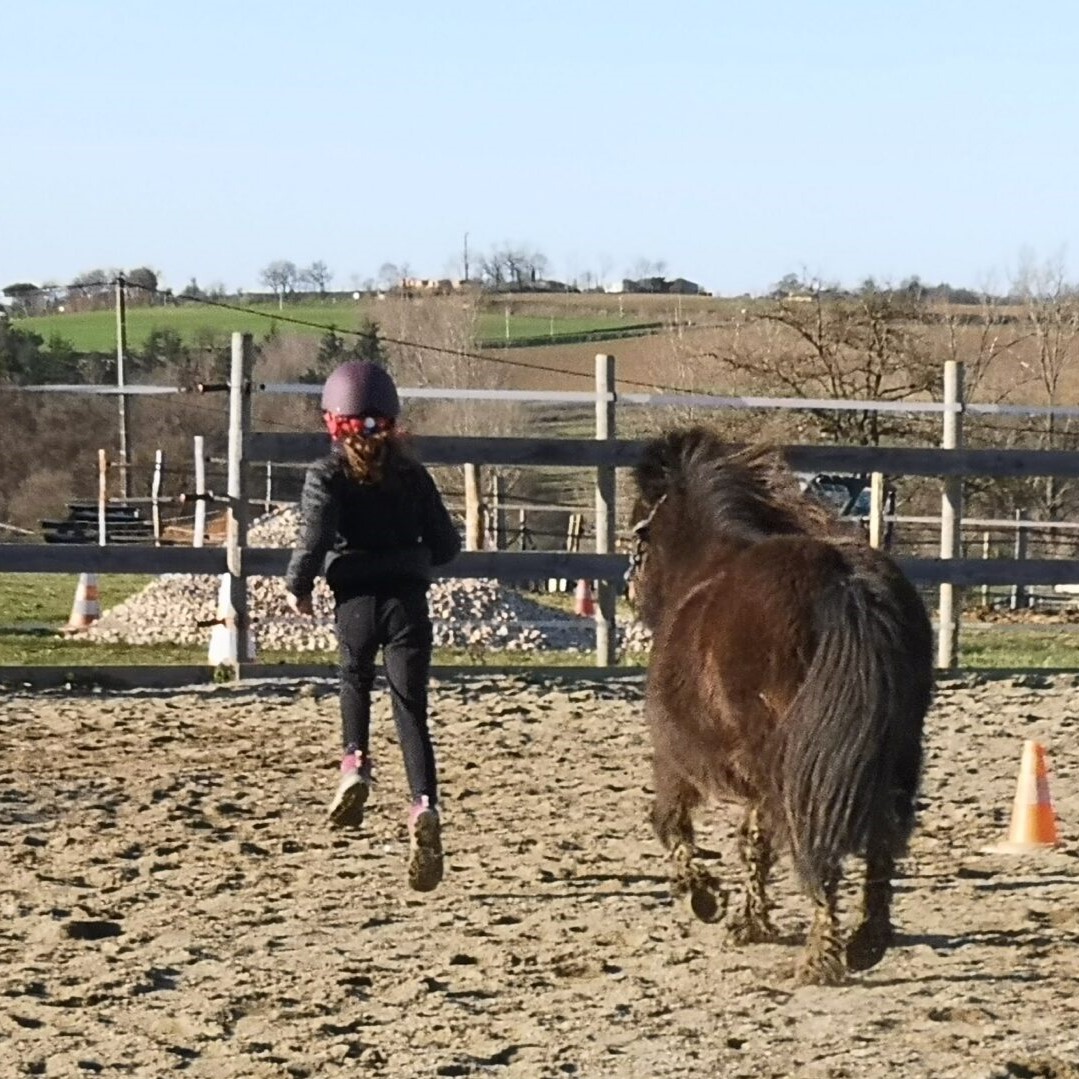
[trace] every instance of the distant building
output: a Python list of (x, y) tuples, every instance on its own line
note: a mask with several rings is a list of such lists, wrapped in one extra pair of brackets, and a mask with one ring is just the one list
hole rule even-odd
[(439, 279), (416, 278), (411, 277), (402, 279), (400, 288), (408, 292), (417, 292), (432, 295), (439, 295), (451, 292), (456, 286), (455, 282), (447, 278)]
[(623, 279), (619, 282), (609, 287), (606, 291), (613, 293), (654, 294), (700, 295), (705, 296), (709, 294), (701, 285), (684, 278), (676, 278), (670, 281), (663, 277), (650, 277), (636, 280), (630, 279)]
[(552, 279), (534, 278), (530, 277), (517, 281), (504, 281), (497, 284), (488, 283), (486, 287), (491, 291), (498, 292), (533, 293), (563, 293), (579, 291), (571, 285)]

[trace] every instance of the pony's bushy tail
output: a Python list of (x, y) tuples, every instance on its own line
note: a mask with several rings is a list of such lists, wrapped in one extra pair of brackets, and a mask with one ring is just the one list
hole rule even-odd
[(932, 642), (928, 619), (916, 593), (904, 580), (895, 588), (856, 569), (848, 576), (840, 578), (818, 598), (815, 614), (817, 645), (802, 686), (781, 723), (780, 798), (796, 870), (809, 891), (819, 895), (826, 875), (837, 870), (845, 855), (864, 854), (869, 843), (886, 844), (894, 855), (902, 853), (914, 825), (914, 803), (921, 765), (923, 721), (932, 688)]

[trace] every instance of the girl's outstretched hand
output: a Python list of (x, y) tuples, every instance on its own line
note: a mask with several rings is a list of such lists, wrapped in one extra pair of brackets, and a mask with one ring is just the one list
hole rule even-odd
[(290, 592), (286, 592), (286, 600), (288, 608), (296, 615), (311, 617), (313, 616), (313, 606), (311, 597), (307, 596), (302, 598), (297, 597)]

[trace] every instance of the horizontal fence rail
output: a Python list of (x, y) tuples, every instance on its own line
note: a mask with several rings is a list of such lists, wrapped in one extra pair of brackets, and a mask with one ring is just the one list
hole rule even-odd
[(107, 546), (72, 544), (0, 544), (0, 572), (11, 573), (180, 574), (221, 574), (227, 571), (225, 550), (221, 547), (212, 548), (135, 546)]
[[(694, 408), (724, 410), (749, 409), (791, 411), (852, 411), (917, 415), (939, 415), (953, 411), (976, 415), (1079, 418), (1079, 406), (1046, 406), (1006, 403), (949, 403), (940, 401), (890, 400), (845, 400), (821, 398), (787, 397), (730, 396), (700, 393), (642, 392), (612, 392), (606, 396), (620, 405), (644, 406), (658, 408)], [(409, 387), (399, 387), (399, 395), (405, 399), (544, 403), (553, 404), (590, 404), (596, 401), (598, 394), (587, 391), (568, 391)], [(322, 385), (313, 383), (259, 383), (256, 388), (259, 392), (273, 395), (316, 396), (321, 395)], [(101, 392), (116, 392), (115, 388), (101, 387)], [(78, 387), (56, 387), (73, 392)], [(34, 387), (43, 391), (53, 387)], [(168, 392), (168, 388), (159, 388), (159, 392)]]
[[(723, 410), (846, 411), (916, 415), (939, 415), (954, 411), (971, 415), (1079, 418), (1079, 406), (965, 402), (954, 404), (938, 401), (784, 397), (732, 396), (687, 392), (611, 392), (607, 397), (623, 405), (663, 408), (693, 408)], [(398, 392), (403, 399), (456, 401), (520, 402), (558, 404), (593, 404), (598, 394), (588, 391), (527, 390), (468, 388), (399, 387)], [(106, 384), (53, 384), (0, 386), (0, 393), (18, 393), (113, 396), (147, 396), (194, 395), (229, 389), (225, 383), (204, 387), (126, 384), (122, 387)], [(320, 383), (255, 383), (252, 388), (266, 395), (317, 396), (323, 391)]]
[[(63, 573), (222, 574), (227, 572), (225, 548), (106, 547), (72, 545), (0, 544), (0, 573)], [(434, 576), (443, 579), (480, 578), (527, 581), (556, 578), (620, 581), (629, 565), (627, 555), (590, 552), (545, 551), (463, 551), (447, 566), (439, 567)], [(1050, 585), (1079, 583), (1079, 559), (944, 559), (900, 557), (895, 560), (915, 584), (930, 585), (949, 582), (959, 585)], [(242, 552), (242, 571), (249, 576), (284, 576), (290, 553), (288, 549), (247, 547)]]
[[(787, 445), (778, 447), (789, 467), (796, 471), (869, 473), (878, 471), (888, 475), (1017, 477), (1024, 476), (1079, 477), (1079, 452), (1057, 450), (948, 449), (923, 447)], [(533, 465), (578, 467), (633, 467), (645, 446), (644, 440), (452, 436), (418, 436), (411, 440), (418, 456), (428, 465)], [(316, 433), (257, 433), (247, 435), (244, 445), (247, 460), (292, 464), (306, 464), (328, 453), (331, 444), (327, 435)]]
[[(1010, 558), (961, 558), (959, 542), (963, 478), (1079, 477), (1079, 451), (969, 448), (962, 443), (963, 416), (1079, 416), (1079, 408), (965, 403), (960, 376), (949, 391), (948, 373), (962, 369), (945, 364), (945, 401), (872, 401), (753, 397), (671, 392), (620, 393), (616, 388), (613, 356), (596, 356), (595, 387), (590, 391), (400, 388), (404, 399), (485, 402), (512, 401), (595, 408), (595, 438), (417, 436), (412, 441), (418, 456), (427, 464), (465, 467), (466, 508), (470, 489), (472, 513), (466, 512), (466, 550), (434, 575), (440, 578), (484, 578), (517, 582), (589, 580), (599, 582), (595, 614), (597, 664), (608, 674), (614, 671), (615, 589), (629, 564), (626, 555), (615, 552), (615, 470), (634, 467), (646, 442), (616, 437), (616, 417), (623, 406), (654, 408), (660, 418), (673, 408), (881, 412), (940, 417), (943, 447), (794, 445), (777, 446), (788, 466), (796, 472), (873, 474), (874, 499), (869, 540), (878, 546), (886, 516), (880, 496), (886, 476), (930, 476), (941, 479), (940, 558), (900, 557), (896, 561), (916, 585), (939, 588), (941, 625), (953, 623), (952, 588), (1010, 585), (1018, 593), (1028, 586), (1079, 585), (1079, 560)], [(257, 432), (251, 426), (252, 398), (258, 395), (318, 395), (322, 387), (308, 383), (259, 384), (252, 379), (251, 335), (233, 334), (230, 380), (193, 388), (85, 386), (9, 387), (11, 392), (165, 396), (180, 393), (227, 393), (229, 418), (228, 497), (215, 499), (228, 508), (229, 529), (224, 547), (162, 547), (19, 544), (0, 545), (0, 573), (115, 573), (227, 575), (234, 618), (225, 621), (235, 642), (246, 641), (248, 576), (283, 576), (290, 554), (289, 549), (249, 547), (246, 538), (247, 508), (261, 501), (243, 486), (252, 462), (302, 467), (327, 453), (331, 444), (325, 433)], [(595, 551), (485, 551), (477, 508), (480, 471), (484, 465), (595, 470)], [(237, 677), (255, 673), (242, 643), (236, 644), (233, 668)], [(198, 507), (205, 510), (205, 483), (197, 478)], [(938, 653), (938, 666), (950, 666), (943, 651)], [(165, 673), (161, 685), (177, 675)], [(204, 526), (195, 528), (201, 543)]]

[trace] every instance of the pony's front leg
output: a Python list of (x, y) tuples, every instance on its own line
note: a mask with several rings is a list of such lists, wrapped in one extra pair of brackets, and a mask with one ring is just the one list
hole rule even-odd
[(776, 941), (778, 934), (770, 920), (767, 893), (767, 880), (775, 859), (770, 837), (762, 826), (760, 813), (756, 807), (751, 807), (746, 813), (739, 830), (739, 850), (745, 875), (745, 886), (741, 909), (730, 914), (727, 924), (727, 935), (731, 943), (739, 945)]
[(863, 911), (862, 920), (851, 937), (847, 947), (847, 964), (849, 969), (856, 971), (867, 970), (879, 963), (895, 938), (890, 914), (892, 898), (892, 879), (894, 872), (894, 859), (888, 843), (879, 841), (870, 843), (870, 852), (866, 859), (866, 872), (863, 895)]
[(691, 813), (700, 800), (698, 792), (675, 773), (657, 763), (655, 769), (656, 794), (652, 810), (652, 824), (658, 839), (671, 856), (671, 892), (677, 898), (688, 897), (691, 910), (701, 921), (712, 922), (721, 918), (726, 907), (727, 897), (716, 879), (698, 862)]
[(802, 985), (840, 985), (844, 980), (846, 969), (838, 919), (837, 900), (839, 877), (838, 869), (827, 872), (815, 900), (814, 919), (809, 932), (805, 950), (796, 970), (796, 980)]

